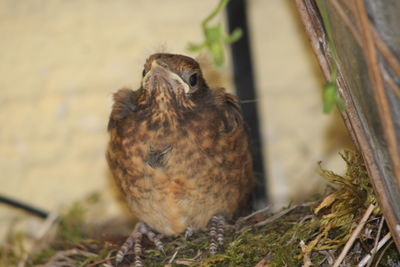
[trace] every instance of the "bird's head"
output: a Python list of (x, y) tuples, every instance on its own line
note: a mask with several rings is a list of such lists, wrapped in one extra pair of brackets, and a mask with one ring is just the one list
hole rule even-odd
[(203, 77), (199, 64), (193, 59), (189, 57), (181, 55), (158, 53), (149, 57), (144, 65), (142, 83), (142, 87), (151, 97), (155, 101), (164, 106), (168, 103), (175, 103), (180, 106), (187, 107), (194, 105), (194, 101), (208, 90), (208, 87)]

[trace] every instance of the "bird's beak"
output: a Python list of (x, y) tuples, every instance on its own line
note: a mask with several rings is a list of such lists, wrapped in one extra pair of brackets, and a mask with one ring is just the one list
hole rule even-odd
[[(180, 87), (182, 87), (185, 93), (188, 93), (190, 89), (187, 83), (183, 81), (183, 79), (177, 74), (168, 69), (168, 68), (163, 62), (159, 62), (159, 60), (154, 60), (151, 65), (150, 69), (143, 78), (142, 81), (142, 88), (146, 88), (147, 85), (148, 87), (149, 81), (151, 85), (153, 81), (162, 81), (168, 83), (169, 86), (173, 88)], [(150, 91), (154, 90), (154, 86), (150, 86)]]

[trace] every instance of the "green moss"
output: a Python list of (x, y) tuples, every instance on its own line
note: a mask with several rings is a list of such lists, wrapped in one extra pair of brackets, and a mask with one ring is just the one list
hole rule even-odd
[(0, 265), (1, 267), (12, 266), (16, 266), (18, 263), (22, 255), (25, 251), (23, 247), (23, 244), (26, 239), (26, 235), (24, 233), (18, 232), (8, 237), (8, 239), (5, 243), (5, 244), (0, 247)]
[(57, 251), (57, 250), (52, 248), (48, 248), (40, 251), (41, 252), (34, 253), (31, 255), (32, 263), (32, 265), (36, 265), (45, 264)]
[[(208, 257), (209, 238), (207, 233), (201, 233), (186, 241), (180, 236), (172, 241), (165, 244), (166, 254), (171, 255), (179, 248), (178, 259), (191, 259), (195, 257), (199, 251), (203, 253), (199, 262), (193, 264), (193, 266), (205, 267), (212, 266), (253, 266), (267, 256), (269, 257), (268, 263), (271, 266), (296, 266), (300, 264), (301, 260), (294, 257), (301, 252), (299, 244), (301, 240), (308, 240), (313, 233), (318, 229), (319, 223), (317, 218), (311, 216), (310, 209), (298, 208), (294, 214), (290, 214), (262, 227), (256, 228), (249, 227), (236, 231), (226, 231), (225, 236), (225, 243), (224, 250), (220, 250), (220, 254)], [(164, 266), (169, 260), (157, 250), (151, 249), (145, 251), (144, 260), (144, 266)], [(306, 216), (310, 216), (310, 219), (300, 224), (298, 222)], [(174, 266), (181, 266), (178, 263)]]
[(83, 229), (85, 210), (81, 203), (74, 203), (69, 210), (66, 215), (61, 217), (58, 232), (58, 240), (65, 242), (76, 243), (82, 240), (85, 235), (85, 231)]
[(394, 241), (390, 241), (385, 247), (378, 255), (373, 263), (375, 264), (371, 266), (378, 266), (387, 267), (400, 266), (400, 255), (395, 244), (394, 245)]
[(321, 168), (321, 175), (331, 184), (335, 186), (335, 191), (326, 197), (316, 209), (315, 212), (321, 215), (319, 234), (307, 244), (307, 248), (303, 255), (309, 254), (313, 251), (334, 249), (338, 249), (346, 243), (352, 232), (369, 204), (373, 204), (375, 207), (374, 213), (379, 215), (380, 211), (368, 174), (361, 155), (351, 151), (345, 151), (340, 154), (347, 165), (347, 169), (345, 175), (339, 175), (331, 171), (327, 170)]

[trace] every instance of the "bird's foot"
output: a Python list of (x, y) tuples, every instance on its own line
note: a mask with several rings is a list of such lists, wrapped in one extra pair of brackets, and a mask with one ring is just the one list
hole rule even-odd
[(209, 250), (211, 255), (215, 255), (219, 246), (223, 247), (224, 241), (225, 220), (223, 216), (213, 216), (210, 220), (209, 224), (210, 226), (210, 234), (211, 240)]
[(190, 238), (196, 231), (195, 227), (191, 226), (188, 226), (186, 229), (184, 236), (186, 240)]
[(141, 258), (142, 250), (142, 238), (145, 234), (149, 240), (155, 244), (160, 251), (164, 252), (163, 245), (161, 241), (159, 236), (158, 236), (153, 232), (151, 230), (146, 224), (142, 222), (138, 222), (136, 225), (134, 230), (122, 246), (118, 252), (116, 256), (116, 261), (117, 265), (122, 262), (123, 259), (130, 249), (133, 248), (135, 257), (134, 261), (135, 267), (141, 267), (143, 266)]

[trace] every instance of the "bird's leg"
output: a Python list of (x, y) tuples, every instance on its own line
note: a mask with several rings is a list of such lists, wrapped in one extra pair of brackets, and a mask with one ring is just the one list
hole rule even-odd
[(131, 248), (133, 247), (135, 258), (135, 262), (134, 260), (135, 267), (142, 267), (143, 265), (141, 260), (142, 248), (142, 243), (141, 245), (143, 235), (146, 235), (150, 241), (154, 243), (159, 250), (164, 252), (163, 245), (159, 237), (153, 232), (151, 230), (146, 224), (142, 222), (138, 222), (136, 225), (134, 230), (122, 246), (118, 252), (116, 256), (116, 262), (117, 264), (121, 263), (124, 257)]
[(224, 240), (225, 220), (223, 216), (213, 216), (210, 220), (210, 234), (211, 240), (209, 249), (210, 251), (211, 256), (212, 255), (216, 254), (218, 246), (223, 246)]
[(139, 267), (142, 266), (140, 257), (142, 250), (141, 246), (142, 234), (139, 228), (141, 227), (141, 223), (137, 223), (134, 229), (134, 230), (125, 242), (121, 247), (116, 256), (116, 261), (117, 265), (122, 262), (123, 258), (132, 247), (134, 248), (135, 260), (135, 266)]
[(217, 240), (219, 245), (222, 246), (224, 245), (224, 237), (225, 225), (225, 221), (224, 217), (220, 216), (217, 216)]

